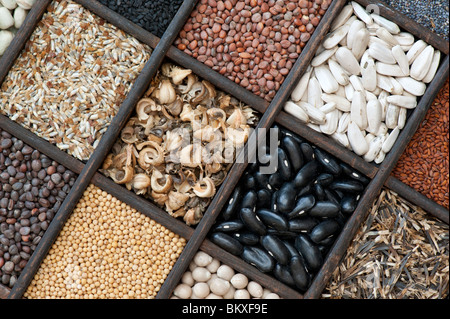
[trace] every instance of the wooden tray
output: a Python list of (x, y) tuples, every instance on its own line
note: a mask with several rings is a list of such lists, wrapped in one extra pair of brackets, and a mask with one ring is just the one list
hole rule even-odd
[[(155, 36), (94, 0), (73, 0), (152, 48), (153, 52), (94, 152), (86, 163), (80, 161), (0, 114), (0, 127), (68, 168), (79, 175), (69, 194), (64, 201), (29, 261), (12, 289), (0, 285), (0, 298), (18, 299), (22, 297), (41, 264), (88, 185), (92, 183), (186, 239), (187, 244), (155, 298), (169, 298), (198, 249), (202, 250), (278, 294), (283, 298), (320, 298), (322, 292), (360, 226), (367, 216), (382, 187), (387, 187), (448, 224), (449, 214), (448, 210), (414, 190), (390, 175), (398, 160), (416, 131), (438, 92), (448, 78), (449, 66), (449, 43), (405, 16), (382, 3), (370, 0), (356, 0), (364, 7), (370, 4), (378, 6), (381, 15), (395, 22), (403, 29), (432, 45), (442, 53), (441, 64), (433, 81), (429, 84), (425, 94), (419, 101), (417, 108), (413, 111), (393, 148), (381, 165), (370, 164), (352, 152), (342, 147), (330, 138), (311, 129), (281, 110), (310, 62), (333, 21), (347, 1), (343, 0), (334, 0), (272, 101), (268, 102), (228, 79), (176, 48), (173, 43), (196, 5), (198, 0), (185, 0), (161, 39)], [(308, 291), (302, 294), (258, 270), (254, 267), (210, 242), (206, 237), (209, 230), (214, 223), (246, 168), (247, 163), (234, 163), (225, 180), (221, 185), (199, 224), (194, 228), (170, 216), (148, 200), (128, 190), (97, 172), (133, 111), (136, 104), (143, 95), (160, 66), (167, 59), (186, 68), (190, 68), (196, 74), (260, 112), (259, 128), (269, 128), (275, 123), (287, 127), (308, 141), (333, 154), (339, 159), (368, 176), (371, 180), (360, 200), (357, 208), (334, 243), (321, 269), (316, 275)], [(27, 16), (26, 20), (0, 61), (0, 85), (6, 76), (52, 0), (38, 0)], [(256, 146), (247, 144), (244, 151), (254, 154)]]

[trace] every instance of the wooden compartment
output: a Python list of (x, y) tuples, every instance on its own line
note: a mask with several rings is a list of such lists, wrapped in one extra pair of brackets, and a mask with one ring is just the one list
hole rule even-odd
[[(305, 72), (316, 51), (334, 19), (348, 1), (334, 0), (311, 38), (275, 96), (269, 103), (180, 51), (172, 44), (196, 4), (197, 0), (185, 0), (161, 40), (95, 1), (75, 0), (81, 5), (154, 49), (150, 59), (145, 65), (91, 157), (86, 163), (77, 160), (13, 122), (5, 116), (0, 116), (0, 125), (6, 131), (12, 132), (26, 143), (66, 166), (80, 176), (61, 206), (55, 218), (20, 277), (7, 296), (11, 299), (21, 298), (78, 201), (89, 184), (93, 183), (186, 239), (187, 244), (161, 288), (156, 298), (169, 298), (196, 252), (202, 250), (228, 264), (284, 298), (318, 298), (359, 227), (365, 219), (372, 204), (384, 185), (439, 218), (448, 224), (448, 210), (425, 198), (390, 175), (392, 170), (427, 111), (437, 93), (448, 77), (448, 43), (387, 6), (371, 0), (357, 0), (362, 6), (377, 5), (381, 14), (412, 34), (439, 49), (444, 55), (438, 72), (407, 123), (394, 147), (381, 165), (368, 164), (360, 157), (338, 145), (331, 139), (316, 132), (282, 111), (284, 105), (301, 75)], [(303, 138), (334, 155), (371, 179), (356, 209), (330, 251), (324, 264), (306, 293), (302, 295), (276, 280), (260, 272), (252, 266), (223, 250), (205, 238), (246, 168), (247, 163), (234, 163), (227, 176), (200, 222), (194, 229), (174, 219), (148, 201), (124, 189), (98, 172), (103, 162), (140, 99), (165, 58), (186, 68), (208, 81), (218, 88), (242, 101), (262, 114), (257, 128), (268, 128), (276, 123), (288, 128)], [(39, 0), (29, 13), (23, 25), (0, 61), (0, 83), (4, 79), (51, 1)], [(254, 155), (257, 146), (247, 143), (243, 151)], [(5, 289), (1, 287), (0, 297), (6, 297)]]

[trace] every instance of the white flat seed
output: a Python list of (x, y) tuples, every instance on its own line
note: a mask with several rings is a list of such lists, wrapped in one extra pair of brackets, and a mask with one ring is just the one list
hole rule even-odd
[(307, 126), (316, 131), (320, 133), (322, 133), (321, 129), (320, 131), (320, 126), (317, 124), (310, 122), (306, 124)]
[(381, 62), (376, 62), (376, 70), (378, 74), (382, 74), (383, 75), (397, 77), (397, 76), (402, 77), (406, 76), (409, 74), (405, 74), (402, 70), (399, 65), (392, 64), (388, 64)]
[(397, 77), (396, 79), (402, 86), (404, 90), (405, 91), (416, 96), (422, 96), (425, 92), (426, 88), (426, 84), (421, 81), (414, 80), (413, 78), (409, 77)]
[(377, 164), (379, 164), (383, 162), (385, 158), (386, 154), (385, 152), (381, 151), (380, 151), (376, 157), (374, 161)]
[(327, 65), (321, 65), (315, 68), (314, 69), (315, 75), (317, 79), (317, 80), (321, 87), (323, 92), (331, 94), (331, 93), (335, 93), (339, 88), (339, 84), (336, 80)]
[(378, 99), (372, 100), (374, 99), (370, 99), (367, 103), (367, 116), (368, 124), (367, 131), (368, 131), (375, 134), (379, 131), (382, 119), (382, 107)]
[(410, 76), (415, 79), (419, 81), (423, 79), (426, 76), (430, 69), (431, 64), (432, 64), (434, 53), (434, 48), (430, 45), (428, 45), (417, 57), (412, 64), (410, 70)]
[(404, 94), (404, 92), (403, 88), (400, 83), (399, 83), (395, 77), (388, 76), (388, 77), (391, 82), (393, 86), (393, 89), (392, 94), (396, 95), (400, 95)]
[(338, 124), (339, 118), (339, 110), (335, 109), (334, 111), (325, 114), (326, 119), (326, 123), (321, 125), (320, 126), (320, 130), (325, 134), (330, 135), (336, 132)]
[(375, 100), (377, 100), (377, 96), (373, 93), (369, 91), (366, 90), (364, 93), (366, 98), (366, 101)]
[(307, 90), (307, 88), (311, 72), (310, 70), (303, 75), (291, 94), (291, 98), (294, 102), (298, 101), (302, 98), (304, 94)]
[(411, 65), (423, 50), (427, 47), (427, 43), (426, 42), (422, 40), (417, 40), (413, 45), (408, 51), (407, 54), (408, 61), (410, 65)]
[(360, 20), (355, 20), (350, 26), (350, 27), (347, 34), (347, 48), (352, 49), (354, 38), (357, 32), (362, 29), (365, 28), (365, 23)]
[(396, 45), (391, 49), (392, 53), (393, 56), (402, 72), (405, 76), (409, 76), (409, 63), (406, 55), (400, 45)]
[(363, 85), (364, 89), (368, 90), (369, 91), (374, 91), (377, 87), (377, 74), (374, 60), (370, 58), (368, 58), (366, 63), (361, 65), (361, 72), (362, 74), (361, 81)]
[(357, 60), (360, 60), (363, 54), (366, 50), (369, 43), (370, 38), (369, 31), (366, 30), (368, 29), (363, 28), (356, 33), (353, 44), (352, 51), (353, 54)]
[(303, 108), (302, 108), (293, 102), (291, 101), (287, 101), (284, 107), (284, 111), (289, 114), (293, 116), (301, 121), (305, 123), (308, 123), (309, 121), (309, 117)]
[(391, 81), (389, 77), (379, 74), (377, 76), (377, 86), (383, 90), (388, 92), (389, 93), (393, 93), (394, 89), (394, 86)]
[(361, 130), (362, 130), (366, 129), (368, 125), (367, 114), (367, 110), (366, 101), (363, 92), (359, 91), (355, 91), (352, 102), (351, 103), (351, 121), (357, 124)]
[(399, 44), (395, 37), (385, 28), (383, 27), (381, 27), (377, 29), (376, 34), (379, 38), (385, 41), (391, 45), (394, 46)]
[(355, 14), (360, 20), (365, 21), (363, 22), (367, 24), (371, 24), (373, 23), (373, 19), (371, 16), (361, 5), (354, 1), (352, 1), (351, 4), (353, 8)]
[(331, 31), (333, 31), (340, 27), (340, 26), (344, 25), (353, 14), (353, 9), (351, 4), (347, 4), (349, 5), (344, 6), (339, 14), (335, 19), (332, 24), (330, 28)]
[(385, 18), (374, 13), (372, 13), (371, 16), (375, 22), (386, 29), (392, 34), (399, 34), (401, 30), (400, 29), (397, 24)]
[(379, 38), (375, 35), (374, 36), (370, 36), (369, 42), (369, 46), (370, 46), (374, 43), (378, 43), (390, 49), (392, 46), (392, 45), (385, 41)]
[(393, 35), (397, 42), (402, 46), (408, 46), (413, 45), (414, 41), (414, 36), (411, 34), (407, 32), (400, 32), (399, 34), (395, 35)]
[(352, 84), (350, 83), (344, 87), (345, 92), (345, 96), (347, 99), (347, 100), (351, 102), (353, 98), (353, 95), (355, 91)]
[(392, 95), (387, 97), (387, 102), (391, 104), (395, 104), (395, 105), (409, 109), (414, 109), (417, 105), (417, 98), (414, 96), (394, 95)]
[(351, 147), (350, 146), (349, 141), (346, 133), (336, 132), (330, 136), (332, 139), (336, 141), (343, 146), (347, 148)]
[(376, 137), (370, 142), (369, 146), (369, 150), (364, 154), (363, 159), (368, 162), (370, 162), (374, 161), (376, 157), (381, 150), (384, 141), (383, 137), (379, 136), (377, 137)]
[(375, 135), (377, 136), (386, 135), (388, 131), (389, 130), (384, 122), (381, 122), (381, 123), (380, 127), (378, 131)]
[(331, 112), (335, 110), (336, 110), (336, 104), (332, 102), (333, 103), (328, 103), (324, 104), (321, 108), (319, 108), (322, 112), (326, 114)]
[(357, 124), (353, 122), (350, 122), (348, 127), (347, 134), (348, 140), (350, 145), (352, 149), (356, 154), (361, 156), (365, 154), (368, 150), (369, 146), (366, 141), (362, 132)]
[(311, 62), (311, 66), (316, 67), (324, 63), (328, 60), (334, 55), (338, 48), (339, 47), (334, 47), (328, 50), (325, 50), (316, 55)]
[(386, 117), (385, 122), (386, 126), (390, 129), (395, 129), (393, 128), (397, 127), (398, 122), (398, 118), (400, 109), (400, 107), (394, 104), (388, 104), (388, 106), (386, 112)]
[(370, 133), (366, 134), (364, 138), (365, 138), (366, 142), (370, 145), (370, 142), (377, 136), (373, 135), (375, 134)]
[[(355, 75), (351, 75), (349, 78), (350, 82), (352, 85), (355, 91), (359, 91), (365, 93), (365, 89), (362, 83), (361, 77)], [(364, 95), (365, 97), (365, 94)]]
[(399, 135), (400, 131), (401, 130), (397, 127), (395, 127), (388, 135), (384, 142), (382, 146), (382, 150), (384, 153), (388, 153), (392, 148)]
[(351, 74), (358, 75), (361, 73), (361, 69), (357, 60), (353, 54), (348, 48), (345, 47), (341, 47), (336, 51), (335, 55), (337, 62), (341, 65), (343, 69), (347, 71)]
[(408, 109), (404, 108), (400, 108), (398, 119), (398, 125), (397, 125), (400, 130), (404, 128), (405, 124), (406, 124), (407, 114)]
[(433, 80), (439, 66), (440, 61), (441, 53), (439, 50), (435, 50), (434, 53), (431, 65), (430, 64), (429, 70), (425, 77), (424, 77), (422, 81), (425, 83), (429, 83)]
[(344, 97), (334, 94), (330, 94), (324, 93), (321, 95), (321, 99), (326, 103), (330, 103), (333, 102), (336, 104), (336, 108), (344, 112), (349, 112), (351, 107), (351, 102)]
[(344, 112), (339, 119), (338, 126), (336, 131), (339, 133), (344, 133), (346, 132), (348, 128), (348, 124), (350, 123), (351, 117), (349, 112)]
[(307, 98), (308, 103), (317, 108), (319, 108), (324, 105), (323, 104), (323, 100), (321, 98), (322, 91), (321, 86), (315, 76), (312, 76), (309, 81), (307, 90), (308, 94), (308, 100)]
[(335, 61), (330, 59), (329, 61), (328, 59), (328, 66), (332, 74), (337, 82), (341, 85), (346, 86), (349, 82), (349, 77), (347, 73), (340, 65), (340, 64)]
[(344, 24), (335, 30), (327, 34), (324, 39), (322, 43), (325, 49), (330, 49), (338, 45), (341, 40), (345, 38), (347, 35), (348, 31), (350, 27), (348, 24)]
[(375, 42), (369, 45), (369, 52), (372, 57), (378, 61), (390, 64), (395, 64), (396, 62), (394, 57), (393, 56), (390, 48), (377, 42)]
[(300, 101), (296, 103), (308, 114), (310, 121), (314, 121), (315, 124), (325, 124), (326, 120), (325, 117), (325, 113), (319, 110), (321, 109), (317, 108), (310, 104), (305, 102)]

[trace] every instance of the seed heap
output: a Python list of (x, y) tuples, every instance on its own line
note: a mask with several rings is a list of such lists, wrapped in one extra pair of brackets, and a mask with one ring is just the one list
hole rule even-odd
[(30, 39), (25, 49), (16, 61), (2, 85), (0, 93), (1, 111), (12, 119), (80, 160), (87, 160), (97, 145), (137, 76), (150, 56), (150, 48), (141, 44), (136, 40), (83, 8), (82, 6), (71, 1), (58, 1), (51, 4)]
[(439, 93), (430, 108), (424, 120), (408, 145), (405, 151), (400, 158), (392, 174), (406, 184), (420, 192), (444, 207), (449, 208), (449, 83), (448, 80)]
[(305, 123), (314, 130), (329, 136), (367, 161), (380, 164), (391, 149), (405, 125), (409, 114), (415, 109), (421, 96), (425, 93), (428, 84), (433, 80), (440, 63), (441, 53), (421, 39), (415, 39), (412, 34), (403, 31), (393, 22), (379, 15), (367, 11), (355, 1), (345, 6), (333, 22), (329, 33), (325, 37), (308, 70), (300, 79), (283, 110)]
[(36, 0), (0, 0), (0, 58), (4, 53), (6, 49), (14, 38), (16, 32), (20, 28), (24, 21), (28, 12), (34, 4), (35, 4)]
[(0, 129), (0, 283), (7, 286), (12, 287), (47, 229), (59, 207), (69, 192), (76, 178), (75, 174), (61, 165), (27, 145), (15, 137)]
[[(265, 153), (254, 163), (250, 164), (210, 233), (209, 238), (212, 242), (254, 266), (262, 272), (270, 274), (282, 282), (302, 292), (308, 289), (314, 277), (320, 269), (330, 248), (344, 227), (347, 220), (357, 207), (360, 196), (368, 183), (369, 179), (324, 151), (308, 143), (284, 128), (280, 128), (279, 147), (272, 154)], [(276, 172), (271, 175), (264, 171), (270, 163), (277, 163)]]
[(103, 4), (148, 31), (161, 38), (169, 25), (182, 3), (182, 0), (98, 0)]
[(185, 245), (185, 239), (172, 232), (114, 197), (91, 184), (86, 190), (36, 274), (24, 296), (28, 298), (107, 299), (154, 298)]
[(244, 274), (235, 272), (232, 268), (227, 265), (222, 263), (205, 252), (199, 251), (194, 257), (187, 270), (183, 275), (180, 282), (174, 290), (173, 295), (170, 299), (251, 299), (255, 298), (270, 299), (280, 299), (278, 295), (263, 287), (257, 282), (249, 280)]
[(336, 269), (323, 294), (322, 298), (369, 299), (439, 299), (448, 298), (449, 280), (449, 231), (448, 224), (431, 217), (421, 209), (413, 205), (390, 190), (383, 190), (378, 199), (374, 204), (368, 217), (361, 227), (347, 250), (340, 266)]
[(226, 77), (269, 101), (271, 101), (314, 31), (331, 2), (330, 0), (301, 1), (277, 0), (201, 0), (175, 42), (179, 49), (192, 56)]

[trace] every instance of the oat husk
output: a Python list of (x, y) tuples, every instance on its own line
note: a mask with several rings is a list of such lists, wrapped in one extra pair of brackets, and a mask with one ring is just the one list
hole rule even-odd
[(448, 297), (449, 283), (449, 230), (448, 225), (408, 202), (390, 190), (384, 189), (374, 204), (369, 215), (352, 242), (340, 266), (336, 269), (321, 298), (341, 299), (440, 299)]

